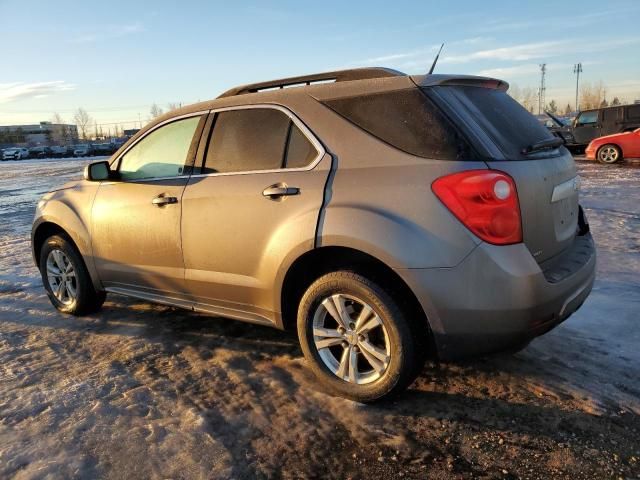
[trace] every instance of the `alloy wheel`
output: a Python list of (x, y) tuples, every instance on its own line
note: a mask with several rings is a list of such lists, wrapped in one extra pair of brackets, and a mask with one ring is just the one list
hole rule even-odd
[(54, 249), (47, 255), (46, 266), (47, 279), (51, 290), (56, 299), (65, 305), (70, 305), (77, 300), (77, 281), (75, 269), (73, 264), (67, 255), (61, 249)]
[(351, 295), (343, 294), (333, 294), (322, 301), (315, 310), (313, 321), (313, 341), (320, 357), (327, 368), (340, 379), (353, 384), (366, 384), (374, 382), (382, 377), (388, 368), (391, 357), (389, 335), (382, 320), (368, 303)]
[(599, 158), (602, 162), (607, 163), (615, 163), (619, 157), (619, 153), (617, 149), (611, 146), (607, 147), (603, 147), (599, 152)]

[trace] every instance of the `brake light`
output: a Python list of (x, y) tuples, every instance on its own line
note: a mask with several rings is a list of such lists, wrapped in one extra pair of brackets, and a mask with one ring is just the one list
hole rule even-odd
[(432, 183), (432, 189), (434, 193), (440, 200), (467, 228), (484, 241), (498, 245), (506, 245), (522, 242), (522, 233), (521, 218), (518, 197), (515, 183), (511, 177), (503, 172), (492, 170), (472, 170), (449, 175), (439, 178)]

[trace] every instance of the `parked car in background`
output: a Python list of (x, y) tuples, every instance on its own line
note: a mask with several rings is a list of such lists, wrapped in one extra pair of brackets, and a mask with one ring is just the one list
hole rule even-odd
[(9, 148), (5, 149), (2, 153), (2, 160), (20, 160), (29, 158), (29, 150), (26, 148), (21, 148), (18, 147), (14, 148)]
[(33, 159), (44, 158), (52, 158), (52, 152), (49, 146), (37, 146), (29, 149), (29, 158), (35, 158)]
[(569, 150), (573, 150), (578, 146), (575, 141), (572, 131), (572, 127), (563, 123), (560, 119), (548, 111), (543, 114), (535, 116), (540, 122), (543, 125), (554, 135), (562, 139), (565, 145)]
[(52, 146), (51, 149), (51, 153), (54, 158), (62, 158), (72, 156), (73, 154), (71, 147), (67, 146)]
[(114, 153), (117, 149), (115, 145), (111, 143), (102, 143), (100, 144), (93, 144), (92, 146), (94, 155), (110, 155)]
[(594, 139), (612, 134), (632, 131), (640, 127), (640, 104), (632, 104), (581, 111), (574, 120), (573, 129), (573, 134), (576, 144), (581, 147), (585, 147)]
[(602, 163), (609, 164), (615, 163), (625, 158), (640, 158), (640, 127), (634, 131), (600, 137), (591, 141), (585, 150), (586, 158), (591, 160), (595, 159)]
[(73, 154), (76, 157), (84, 157), (89, 156), (93, 154), (93, 147), (89, 144), (79, 144), (74, 147)]

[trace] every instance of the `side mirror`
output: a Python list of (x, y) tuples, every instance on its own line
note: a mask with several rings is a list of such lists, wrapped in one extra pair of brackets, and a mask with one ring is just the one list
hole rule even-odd
[(100, 181), (107, 180), (111, 178), (109, 164), (107, 161), (100, 161), (98, 162), (94, 162), (87, 165), (84, 170), (84, 179), (88, 181)]

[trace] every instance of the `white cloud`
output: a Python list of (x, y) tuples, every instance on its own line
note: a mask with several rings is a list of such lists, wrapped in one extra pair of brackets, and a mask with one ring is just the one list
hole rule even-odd
[(80, 35), (72, 39), (72, 43), (94, 43), (94, 42), (117, 38), (139, 33), (145, 31), (144, 27), (141, 23), (137, 22), (136, 23), (117, 25), (108, 25), (100, 28), (88, 33)]
[(20, 100), (32, 98), (42, 98), (56, 93), (74, 90), (77, 85), (61, 81), (51, 81), (47, 82), (36, 82), (28, 83), (20, 82), (16, 83), (0, 84), (0, 104)]

